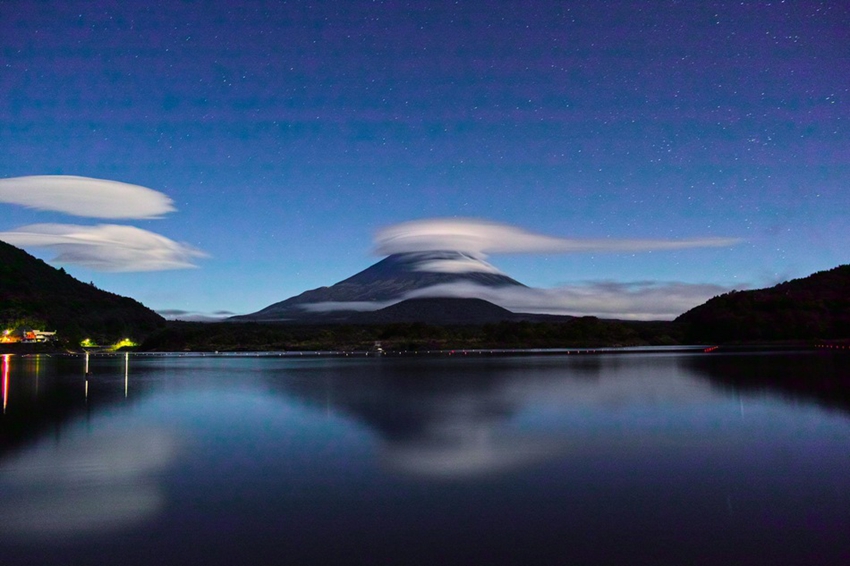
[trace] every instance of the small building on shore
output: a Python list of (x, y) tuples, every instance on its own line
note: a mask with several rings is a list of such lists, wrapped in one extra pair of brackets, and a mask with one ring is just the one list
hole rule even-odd
[(33, 337), (33, 341), (38, 343), (51, 341), (55, 340), (57, 332), (55, 331), (47, 331), (33, 330), (31, 333)]
[(17, 329), (10, 329), (4, 330), (0, 336), (0, 343), (40, 343), (51, 342), (56, 340), (57, 331), (48, 331), (36, 330), (29, 328), (21, 328)]

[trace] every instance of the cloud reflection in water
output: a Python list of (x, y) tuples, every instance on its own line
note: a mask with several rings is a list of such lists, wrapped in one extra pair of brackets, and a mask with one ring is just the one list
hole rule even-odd
[(172, 433), (158, 429), (110, 431), (87, 434), (76, 431), (61, 439), (57, 446), (54, 440), (46, 440), (0, 464), (0, 487), (4, 496), (0, 502), (0, 522), (6, 535), (25, 536), (70, 536), (92, 534), (128, 527), (155, 516), (165, 503), (165, 498), (155, 476), (168, 467), (178, 453), (178, 444)]
[(484, 423), (465, 423), (456, 427), (437, 427), (414, 441), (402, 442), (388, 442), (383, 446), (382, 460), (388, 468), (412, 474), (436, 478), (457, 479), (493, 473), (499, 473), (537, 463), (561, 454), (564, 447), (553, 440), (530, 438), (519, 436), (505, 436), (498, 433), (497, 426)]
[[(658, 414), (672, 414), (701, 426), (704, 405), (713, 397), (708, 385), (681, 379), (674, 364), (668, 374), (658, 374), (658, 362), (651, 356), (634, 356), (628, 358), (599, 356), (520, 358), (490, 362), (484, 357), (473, 362), (431, 360), (386, 360), (379, 366), (350, 367), (344, 376), (324, 367), (300, 368), (298, 380), (277, 380), (275, 385), (298, 397), (365, 426), (378, 441), (380, 463), (385, 469), (423, 479), (472, 481), (480, 477), (511, 473), (560, 459), (596, 457), (608, 450), (639, 455), (649, 441), (667, 446), (690, 447), (702, 441), (685, 433), (685, 428), (656, 420)], [(625, 370), (630, 378), (625, 381), (617, 376)]]
[[(477, 477), (506, 473), (561, 457), (570, 450), (574, 442), (557, 433), (550, 434), (517, 426), (517, 419), (534, 404), (541, 387), (544, 396), (563, 380), (563, 368), (547, 361), (530, 376), (525, 365), (521, 369), (495, 368), (483, 371), (452, 364), (442, 365), (438, 359), (418, 363), (389, 362), (374, 373), (375, 366), (363, 366), (358, 379), (349, 374), (343, 377), (319, 368), (305, 369), (301, 380), (276, 382), (291, 394), (311, 401), (366, 426), (379, 439), (379, 461), (384, 468), (406, 475), (439, 480), (473, 480)], [(575, 363), (567, 390), (582, 389), (586, 380), (596, 375), (597, 368)]]

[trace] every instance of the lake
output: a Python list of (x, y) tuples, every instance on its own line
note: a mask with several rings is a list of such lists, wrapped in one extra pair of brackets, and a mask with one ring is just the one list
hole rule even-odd
[(138, 355), (1, 357), (3, 409), (0, 426), (0, 560), (3, 565), (372, 564), (849, 564), (850, 548), (850, 354), (824, 351), (732, 353), (671, 352), (567, 355), (389, 357)]

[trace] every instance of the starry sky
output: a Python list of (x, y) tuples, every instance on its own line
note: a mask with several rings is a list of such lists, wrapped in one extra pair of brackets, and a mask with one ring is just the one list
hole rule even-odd
[[(572, 313), (597, 313), (580, 305), (583, 297), (639, 296), (645, 290), (683, 289), (685, 303), (656, 312), (667, 316), (724, 290), (760, 287), (850, 262), (847, 241), (850, 230), (850, 5), (845, 2), (526, 1), (520, 2), (374, 1), (320, 2), (224, 1), (143, 3), (96, 0), (3, 0), (0, 11), (0, 180), (0, 234), (38, 225), (72, 225), (99, 240), (102, 265), (45, 245), (45, 228), (21, 247), (104, 289), (133, 297), (158, 311), (183, 317), (249, 313), (308, 289), (337, 282), (379, 260), (377, 236), (407, 222), (443, 219), (487, 223), (551, 238), (603, 241), (723, 241), (724, 245), (596, 249), (495, 249), (486, 262), (526, 284), (577, 301)], [(169, 249), (169, 263), (139, 262), (138, 268), (109, 269), (110, 242), (123, 238)], [(119, 186), (33, 188), (16, 177), (77, 176), (128, 184), (127, 199)], [(139, 213), (105, 212), (95, 201), (106, 195)], [(57, 196), (87, 204), (81, 213)]]

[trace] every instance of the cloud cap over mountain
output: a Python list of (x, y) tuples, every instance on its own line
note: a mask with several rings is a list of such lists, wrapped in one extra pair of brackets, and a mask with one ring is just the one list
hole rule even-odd
[(435, 218), (407, 222), (389, 226), (378, 231), (375, 237), (375, 252), (380, 255), (438, 250), (450, 250), (476, 255), (507, 253), (569, 253), (592, 252), (632, 252), (710, 247), (722, 247), (731, 246), (741, 242), (740, 238), (714, 237), (683, 239), (584, 239), (557, 237), (534, 233), (514, 226), (476, 219), (465, 219)]

